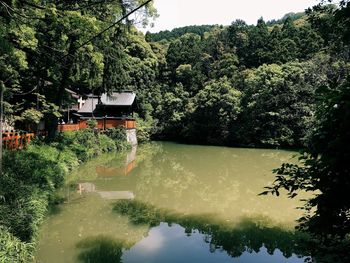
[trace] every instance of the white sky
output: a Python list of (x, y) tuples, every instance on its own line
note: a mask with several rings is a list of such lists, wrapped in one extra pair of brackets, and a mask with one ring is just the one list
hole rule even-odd
[(156, 20), (153, 28), (140, 29), (143, 31), (158, 32), (162, 30), (170, 30), (174, 28), (190, 25), (215, 24), (228, 25), (233, 21), (237, 19), (242, 19), (249, 24), (256, 24), (257, 20), (262, 16), (265, 21), (273, 19), (278, 19), (287, 13), (292, 12), (299, 12), (320, 2), (317, 0), (154, 0), (154, 4), (157, 9), (160, 16)]

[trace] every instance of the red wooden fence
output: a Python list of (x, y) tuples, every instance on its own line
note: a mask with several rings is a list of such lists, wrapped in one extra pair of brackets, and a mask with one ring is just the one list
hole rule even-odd
[[(136, 121), (133, 119), (96, 119), (97, 123), (96, 128), (102, 130), (119, 127), (122, 126), (126, 128), (127, 129), (135, 129), (136, 127)], [(87, 120), (79, 120), (81, 121), (77, 124), (59, 124), (57, 128), (59, 132), (74, 131), (87, 128), (88, 127)]]
[(74, 131), (79, 130), (79, 124), (59, 124), (58, 127), (58, 131), (61, 132), (70, 131)]
[(4, 132), (3, 135), (2, 142), (3, 140), (3, 148), (6, 149), (11, 150), (22, 149), (26, 147), (35, 136), (35, 134), (33, 133), (29, 133), (9, 132)]

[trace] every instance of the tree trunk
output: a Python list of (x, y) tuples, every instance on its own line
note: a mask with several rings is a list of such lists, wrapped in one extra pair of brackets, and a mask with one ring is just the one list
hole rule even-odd
[(2, 166), (2, 162), (3, 144), (3, 108), (4, 110), (3, 103), (3, 95), (5, 87), (3, 81), (0, 81), (0, 176), (4, 175), (3, 174)]
[(62, 68), (61, 73), (61, 80), (57, 96), (57, 105), (59, 106), (59, 110), (62, 110), (63, 102), (63, 98), (65, 93), (65, 89), (68, 88), (69, 80), (70, 73), (72, 69), (74, 61), (75, 49), (75, 45), (76, 37), (74, 36), (70, 36), (69, 38), (69, 42), (70, 42), (67, 56), (63, 60), (61, 68)]
[[(58, 90), (56, 100), (56, 104), (58, 105), (60, 112), (63, 108), (63, 101), (65, 93), (65, 89), (68, 88), (70, 73), (72, 69), (74, 61), (75, 49), (75, 45), (76, 37), (74, 36), (70, 36), (69, 39), (69, 47), (67, 55), (62, 62), (61, 69), (61, 82), (60, 82)], [(58, 118), (55, 116), (49, 116), (46, 123), (47, 129), (50, 137), (52, 138), (56, 136), (57, 132)]]

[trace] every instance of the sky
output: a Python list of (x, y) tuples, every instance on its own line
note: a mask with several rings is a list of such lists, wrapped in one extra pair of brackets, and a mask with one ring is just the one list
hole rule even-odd
[(229, 25), (233, 21), (237, 19), (242, 19), (249, 24), (256, 24), (257, 20), (261, 17), (266, 21), (283, 17), (286, 13), (293, 12), (299, 12), (303, 11), (307, 8), (319, 3), (319, 0), (153, 0), (154, 4), (158, 11), (159, 17), (155, 20), (153, 29), (149, 27), (140, 30), (144, 31), (157, 32), (164, 30), (170, 30), (177, 27), (192, 25), (214, 24)]

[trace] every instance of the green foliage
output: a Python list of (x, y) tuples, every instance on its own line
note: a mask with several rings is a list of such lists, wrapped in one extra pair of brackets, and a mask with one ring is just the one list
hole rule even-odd
[(27, 122), (31, 124), (38, 124), (43, 116), (44, 115), (40, 112), (34, 109), (26, 109), (21, 115), (21, 120)]
[(115, 128), (107, 129), (106, 131), (106, 135), (112, 139), (115, 140), (126, 141), (126, 129), (123, 127), (117, 127), (119, 128)]
[(103, 134), (100, 134), (98, 139), (100, 144), (99, 147), (102, 151), (103, 152), (107, 152), (111, 151), (116, 150), (116, 146), (114, 140), (111, 138)]
[(39, 147), (35, 146), (31, 146), (25, 151), (15, 151), (7, 152), (4, 156), (4, 170), (10, 175), (13, 180), (17, 180), (25, 182), (31, 185), (34, 185), (44, 190), (51, 192), (56, 188), (62, 185), (64, 178), (64, 173), (58, 164), (59, 151), (55, 148), (48, 146), (43, 146)]
[(187, 33), (174, 41), (170, 43), (167, 53), (167, 61), (170, 68), (174, 70), (174, 74), (176, 70), (181, 64), (190, 64), (192, 65), (198, 61), (200, 54), (200, 36), (195, 34)]
[[(91, 41), (86, 42), (116, 21), (116, 17), (120, 17), (124, 14), (140, 5), (140, 0), (102, 2), (91, 5), (86, 2), (27, 0), (29, 1), (1, 1), (0, 8), (0, 87), (5, 89), (4, 98), (6, 107), (5, 118), (12, 121), (16, 119), (23, 124), (17, 127), (33, 131), (41, 119), (45, 119), (48, 128), (56, 131), (57, 120), (63, 107), (70, 105), (71, 100), (66, 93), (66, 87), (84, 93), (90, 93), (94, 91), (112, 91), (122, 86), (135, 90), (140, 89), (140, 105), (146, 105), (150, 103), (146, 90), (152, 86), (156, 75), (157, 61), (149, 46), (141, 35), (132, 27), (130, 19), (126, 25), (120, 25), (121, 32), (108, 31)], [(67, 174), (81, 162), (105, 152), (126, 148), (128, 144), (117, 136), (111, 138), (106, 135), (96, 134), (90, 128), (79, 132), (61, 134), (55, 139), (46, 144), (39, 142), (22, 151), (6, 152), (3, 160), (4, 172), (0, 179), (0, 222), (7, 227), (6, 231), (2, 229), (0, 240), (7, 243), (0, 245), (0, 262), (28, 262), (27, 256), (34, 252), (18, 241), (35, 241), (38, 228), (46, 212), (47, 206), (54, 198), (54, 191), (61, 186)], [(151, 3), (136, 13), (146, 24), (149, 18), (157, 16), (156, 11)], [(109, 85), (115, 80), (120, 71), (114, 69), (125, 69), (125, 78), (119, 78), (118, 86)], [(116, 44), (119, 32), (126, 42)], [(15, 248), (11, 248), (11, 242), (17, 249), (18, 255), (13, 254)], [(88, 44), (79, 47), (83, 42)], [(142, 108), (144, 116), (146, 110)]]
[(116, 129), (111, 129), (107, 130), (105, 134), (96, 133), (91, 129), (84, 129), (73, 132), (69, 132), (61, 133), (59, 135), (52, 144), (53, 146), (57, 147), (64, 152), (67, 158), (74, 153), (77, 159), (75, 160), (71, 159), (67, 164), (71, 163), (76, 163), (76, 160), (82, 162), (92, 158), (99, 155), (104, 152), (108, 152), (116, 150), (123, 150), (128, 149), (129, 145), (126, 141), (125, 129), (120, 128)]
[(127, 141), (126, 133), (126, 129), (123, 127), (117, 127), (119, 128), (115, 128), (107, 129), (105, 134), (114, 142), (117, 151), (118, 150), (124, 150), (129, 149), (130, 146)]
[[(16, 193), (16, 200), (6, 200), (4, 204), (0, 205), (1, 217), (0, 215), (2, 225), (6, 227), (11, 233), (22, 241), (27, 242), (34, 242), (38, 234), (39, 228), (47, 212), (48, 194), (43, 190), (41, 190), (34, 186), (22, 186), (17, 186)], [(9, 185), (9, 182), (5, 182), (2, 180), (6, 185), (14, 187), (14, 184)], [(5, 197), (9, 195), (6, 192)]]
[[(152, 43), (152, 49), (160, 63), (157, 78), (160, 83), (151, 92), (153, 100), (149, 101), (152, 105), (151, 114), (157, 126), (156, 135), (160, 138), (182, 140), (212, 144), (224, 144), (272, 147), (300, 147), (305, 146), (314, 121), (315, 99), (314, 92), (318, 85), (323, 84), (331, 71), (341, 78), (340, 73), (343, 69), (324, 66), (325, 61), (320, 52), (322, 49), (327, 50), (326, 43), (319, 31), (306, 21), (306, 14), (288, 14), (280, 21), (268, 24), (275, 27), (270, 29), (263, 19), (259, 19), (256, 26), (250, 26), (240, 20), (234, 21), (229, 27), (215, 26), (197, 35), (193, 32), (167, 37), (168, 31), (157, 34), (147, 34), (148, 39), (160, 42)], [(227, 101), (226, 97), (222, 102), (218, 97), (226, 92), (211, 83), (220, 83), (223, 79), (240, 93), (239, 110), (232, 116), (224, 105)], [(181, 28), (176, 31), (186, 31), (188, 28)], [(335, 59), (342, 62), (342, 57)], [(327, 63), (333, 64), (330, 58)], [(316, 71), (317, 66), (322, 70)]]
[[(303, 159), (305, 167), (285, 166), (280, 172), (276, 185), (289, 177), (288, 185), (296, 184), (291, 190), (302, 188), (298, 183), (308, 182), (323, 193), (310, 202), (311, 207), (319, 205), (331, 208), (328, 217), (324, 211), (304, 220), (317, 226), (323, 216), (340, 229), (343, 221), (348, 219), (347, 203), (334, 204), (329, 200), (339, 186), (339, 196), (348, 185), (343, 175), (348, 169), (339, 170), (346, 161), (338, 163), (346, 152), (344, 141), (349, 137), (344, 128), (348, 124), (343, 118), (348, 111), (341, 103), (347, 100), (346, 89), (343, 83), (349, 71), (349, 1), (342, 1), (340, 8), (330, 5), (321, 5), (309, 10), (306, 18), (299, 14), (288, 14), (280, 20), (266, 23), (261, 17), (255, 25), (248, 25), (239, 19), (228, 26), (191, 26), (157, 34), (146, 34), (147, 41), (160, 41), (156, 43), (148, 43), (143, 35), (133, 28), (130, 21), (78, 48), (83, 43), (108, 26), (125, 13), (139, 4), (140, 0), (103, 2), (89, 5), (84, 1), (41, 1), (37, 0), (21, 1), (3, 1), (0, 7), (0, 86), (5, 89), (5, 118), (11, 121), (17, 118), (25, 123), (26, 129), (34, 129), (42, 117), (56, 130), (55, 123), (60, 115), (59, 110), (72, 102), (64, 90), (68, 87), (83, 93), (98, 93), (118, 90), (122, 87), (137, 92), (138, 105), (137, 120), (139, 142), (148, 141), (154, 134), (160, 138), (184, 140), (201, 143), (272, 147), (308, 147), (308, 156)], [(51, 194), (63, 181), (64, 175), (81, 162), (110, 150), (123, 149), (126, 145), (120, 131), (107, 131), (105, 135), (96, 134), (90, 129), (62, 134), (48, 145), (30, 147), (27, 151), (6, 154), (5, 170), (8, 175), (4, 177), (0, 195), (15, 209), (18, 195), (14, 190), (18, 186), (26, 201), (50, 199), (35, 188)], [(332, 90), (320, 104), (318, 114), (314, 114), (318, 95), (314, 90), (329, 82)], [(157, 15), (151, 4), (137, 13), (146, 22)], [(27, 237), (34, 233), (28, 226), (28, 221), (20, 232)], [(335, 114), (334, 104), (342, 110)], [(18, 216), (20, 225), (25, 216)], [(325, 223), (327, 229), (334, 229)]]
[(269, 26), (279, 25), (284, 23), (287, 19), (289, 19), (294, 22), (295, 21), (299, 19), (300, 19), (306, 15), (304, 12), (299, 12), (297, 13), (291, 12), (286, 14), (280, 19), (276, 20), (274, 19), (267, 22), (266, 24)]
[(350, 125), (350, 84), (349, 81), (335, 89), (327, 89), (320, 91), (323, 99), (318, 109), (317, 114), (319, 122), (311, 138), (310, 145), (300, 159), (302, 165), (283, 164), (281, 168), (276, 169), (277, 176), (273, 186), (267, 187), (269, 192), (274, 194), (278, 194), (280, 189), (286, 189), (291, 197), (295, 197), (300, 190), (311, 191), (315, 193), (313, 197), (309, 199), (305, 207), (306, 212), (305, 217), (301, 218), (300, 223), (301, 228), (323, 237), (327, 237), (329, 235), (343, 238), (350, 233), (349, 217), (350, 205), (349, 201), (347, 197), (349, 188), (349, 173), (350, 169), (347, 161), (350, 157), (348, 137)]
[(0, 227), (0, 262), (3, 263), (12, 262), (25, 263), (30, 261), (33, 260), (32, 252), (34, 251), (34, 247), (32, 244), (28, 243), (23, 243), (6, 230), (6, 228), (2, 227)]
[(146, 39), (148, 42), (152, 42), (152, 41), (156, 42), (164, 40), (172, 40), (178, 38), (187, 33), (193, 33), (202, 36), (207, 32), (211, 31), (211, 29), (215, 26), (211, 25), (201, 25), (199, 26), (187, 26), (179, 28), (176, 28), (170, 31), (169, 30), (161, 31), (157, 33), (153, 33), (147, 32), (146, 35)]
[[(45, 119), (49, 122), (55, 122), (59, 114), (57, 110), (70, 104), (68, 95), (65, 89), (78, 90), (82, 93), (89, 93), (99, 90), (110, 91), (122, 86), (126, 87), (124, 78), (117, 78), (121, 68), (127, 68), (131, 60), (119, 58), (126, 57), (127, 47), (135, 45), (125, 42), (125, 46), (116, 42), (124, 38), (132, 43), (136, 43), (134, 36), (135, 30), (132, 26), (132, 20), (127, 20), (125, 25), (120, 22), (121, 31), (108, 30), (93, 41), (89, 41), (100, 32), (115, 22), (116, 19), (142, 4), (139, 0), (103, 2), (94, 4), (83, 2), (73, 3), (69, 1), (40, 1), (36, 0), (22, 1), (15, 0), (3, 2), (0, 6), (0, 76), (1, 85), (6, 87), (5, 101), (10, 103), (13, 107), (12, 111), (5, 114), (14, 114), (24, 120), (37, 122), (37, 118), (43, 117), (32, 113), (34, 107), (44, 114)], [(137, 16), (145, 26), (151, 18), (157, 17), (157, 13), (151, 2), (137, 12)], [(147, 74), (152, 66), (148, 62), (142, 70), (148, 69)], [(139, 54), (131, 54), (132, 59)], [(129, 69), (133, 69), (134, 64), (134, 60)], [(23, 97), (14, 96), (20, 93)], [(120, 39), (115, 35), (121, 35)], [(113, 85), (109, 85), (113, 82), (117, 82)], [(26, 119), (27, 115), (32, 119)], [(133, 32), (129, 35), (128, 31)]]
[(260, 145), (269, 146), (269, 145), (286, 147), (301, 146), (305, 140), (307, 133), (310, 128), (310, 121), (313, 117), (314, 105), (314, 88), (305, 77), (307, 73), (303, 68), (303, 64), (297, 63), (289, 63), (281, 66), (274, 64), (268, 65), (264, 65), (255, 70), (250, 72), (246, 79), (247, 88), (245, 92), (243, 111), (240, 122), (244, 124), (236, 128), (236, 135), (237, 141), (246, 144)]
[[(184, 34), (167, 38), (165, 31), (155, 35), (148, 34), (149, 39), (155, 41), (166, 38), (158, 43), (163, 48), (153, 49), (164, 64), (160, 70), (161, 90), (154, 93), (160, 103), (152, 104), (154, 109), (153, 115), (158, 121), (158, 134), (160, 138), (167, 138), (215, 144), (227, 144), (249, 146), (307, 148), (301, 159), (301, 165), (286, 164), (276, 171), (277, 175), (275, 184), (267, 190), (278, 195), (280, 189), (285, 188), (293, 198), (301, 189), (316, 193), (306, 204), (306, 216), (299, 221), (301, 229), (314, 233), (316, 250), (332, 251), (333, 255), (338, 255), (334, 261), (330, 255), (320, 258), (326, 262), (334, 262), (349, 258), (341, 249), (348, 245), (349, 233), (349, 203), (346, 195), (349, 191), (348, 149), (349, 127), (349, 82), (345, 81), (349, 74), (349, 1), (343, 1), (338, 9), (335, 5), (320, 5), (308, 10), (306, 14), (288, 14), (280, 20), (267, 23), (261, 18), (255, 27), (248, 25), (243, 21), (235, 21), (228, 27), (214, 27), (203, 34)], [(224, 86), (235, 87), (240, 94), (231, 99)], [(220, 83), (224, 77), (227, 85)], [(320, 1), (326, 4), (333, 1)], [(329, 87), (323, 90), (319, 87)], [(222, 142), (216, 138), (223, 138)]]
[(35, 131), (37, 128), (37, 126), (44, 115), (39, 111), (35, 109), (31, 108), (29, 108), (22, 112), (20, 116), (16, 117), (15, 116), (15, 121), (19, 122), (21, 123), (24, 130), (29, 131)]
[(154, 120), (149, 116), (148, 115), (145, 119), (139, 118), (141, 117), (136, 116), (137, 128), (137, 137), (138, 143), (144, 143), (150, 141), (151, 135), (153, 134), (154, 124)]
[(124, 243), (120, 241), (116, 241), (111, 238), (104, 236), (96, 236), (98, 237), (88, 238), (81, 241), (77, 244), (77, 248), (84, 250), (78, 254), (78, 258), (79, 262), (94, 263), (104, 262), (109, 263), (118, 263), (123, 262), (121, 258), (123, 253)]
[(88, 128), (93, 129), (97, 126), (97, 121), (94, 119), (89, 119), (87, 122)]
[[(350, 187), (349, 174), (350, 170), (348, 161), (350, 157), (349, 133), (350, 125), (350, 84), (347, 58), (345, 64), (339, 61), (333, 63), (326, 77), (326, 81), (320, 85), (316, 92), (317, 104), (315, 127), (309, 137), (307, 148), (303, 152), (300, 158), (300, 165), (286, 163), (276, 170), (276, 179), (272, 185), (267, 187), (267, 191), (260, 194), (272, 193), (278, 196), (281, 189), (286, 189), (291, 199), (297, 196), (301, 190), (314, 193), (304, 204), (305, 215), (299, 219), (299, 228), (312, 234), (315, 240), (314, 249), (323, 256), (322, 262), (350, 261), (348, 250), (343, 248), (349, 247), (350, 223), (350, 203), (347, 197)], [(347, 30), (336, 30), (337, 26), (343, 23), (343, 19), (349, 22), (349, 15), (348, 11), (350, 7), (348, 1), (344, 1), (338, 12), (333, 6), (316, 6), (310, 17), (311, 23), (320, 22), (318, 25), (326, 41), (333, 42), (334, 46), (330, 46), (330, 53), (340, 49), (344, 51), (348, 49)], [(323, 67), (318, 67), (319, 75)], [(343, 65), (338, 67), (339, 63)]]
[[(4, 174), (0, 178), (0, 220), (1, 224), (0, 237), (0, 242), (4, 242), (4, 247), (0, 246), (0, 256), (3, 253), (6, 259), (13, 257), (11, 246), (16, 244), (16, 238), (23, 242), (18, 245), (18, 261), (23, 263), (27, 257), (31, 257), (34, 251), (31, 245), (27, 246), (25, 242), (34, 243), (38, 233), (38, 229), (44, 218), (47, 212), (48, 204), (56, 201), (55, 191), (61, 186), (69, 173), (73, 169), (78, 166), (80, 162), (85, 161), (104, 152), (108, 152), (126, 148), (125, 133), (118, 130), (110, 131), (111, 138), (107, 135), (95, 133), (89, 129), (73, 132), (61, 133), (55, 140), (51, 141), (47, 144), (40, 142), (30, 145), (27, 149), (19, 151), (7, 151), (4, 156), (3, 163)], [(9, 233), (3, 232), (3, 226)], [(17, 262), (17, 261), (6, 261), (9, 262)]]
[[(154, 115), (158, 119), (157, 128), (158, 128), (157, 132), (165, 135), (171, 138), (177, 138), (182, 130), (188, 113), (187, 109), (187, 105), (189, 102), (189, 92), (184, 91), (184, 87), (181, 83), (177, 83), (173, 88), (165, 87), (163, 88), (167, 88), (162, 97), (161, 103), (157, 105)], [(139, 131), (139, 123), (138, 125), (138, 133)]]
[(190, 127), (188, 131), (188, 135), (193, 140), (197, 140), (200, 142), (208, 142), (214, 144), (219, 144), (227, 141), (228, 136), (230, 132), (230, 124), (235, 121), (241, 109), (240, 106), (241, 92), (234, 88), (226, 77), (217, 81), (212, 81), (207, 83), (203, 90), (200, 91), (194, 98), (196, 107), (195, 107), (190, 119)]

